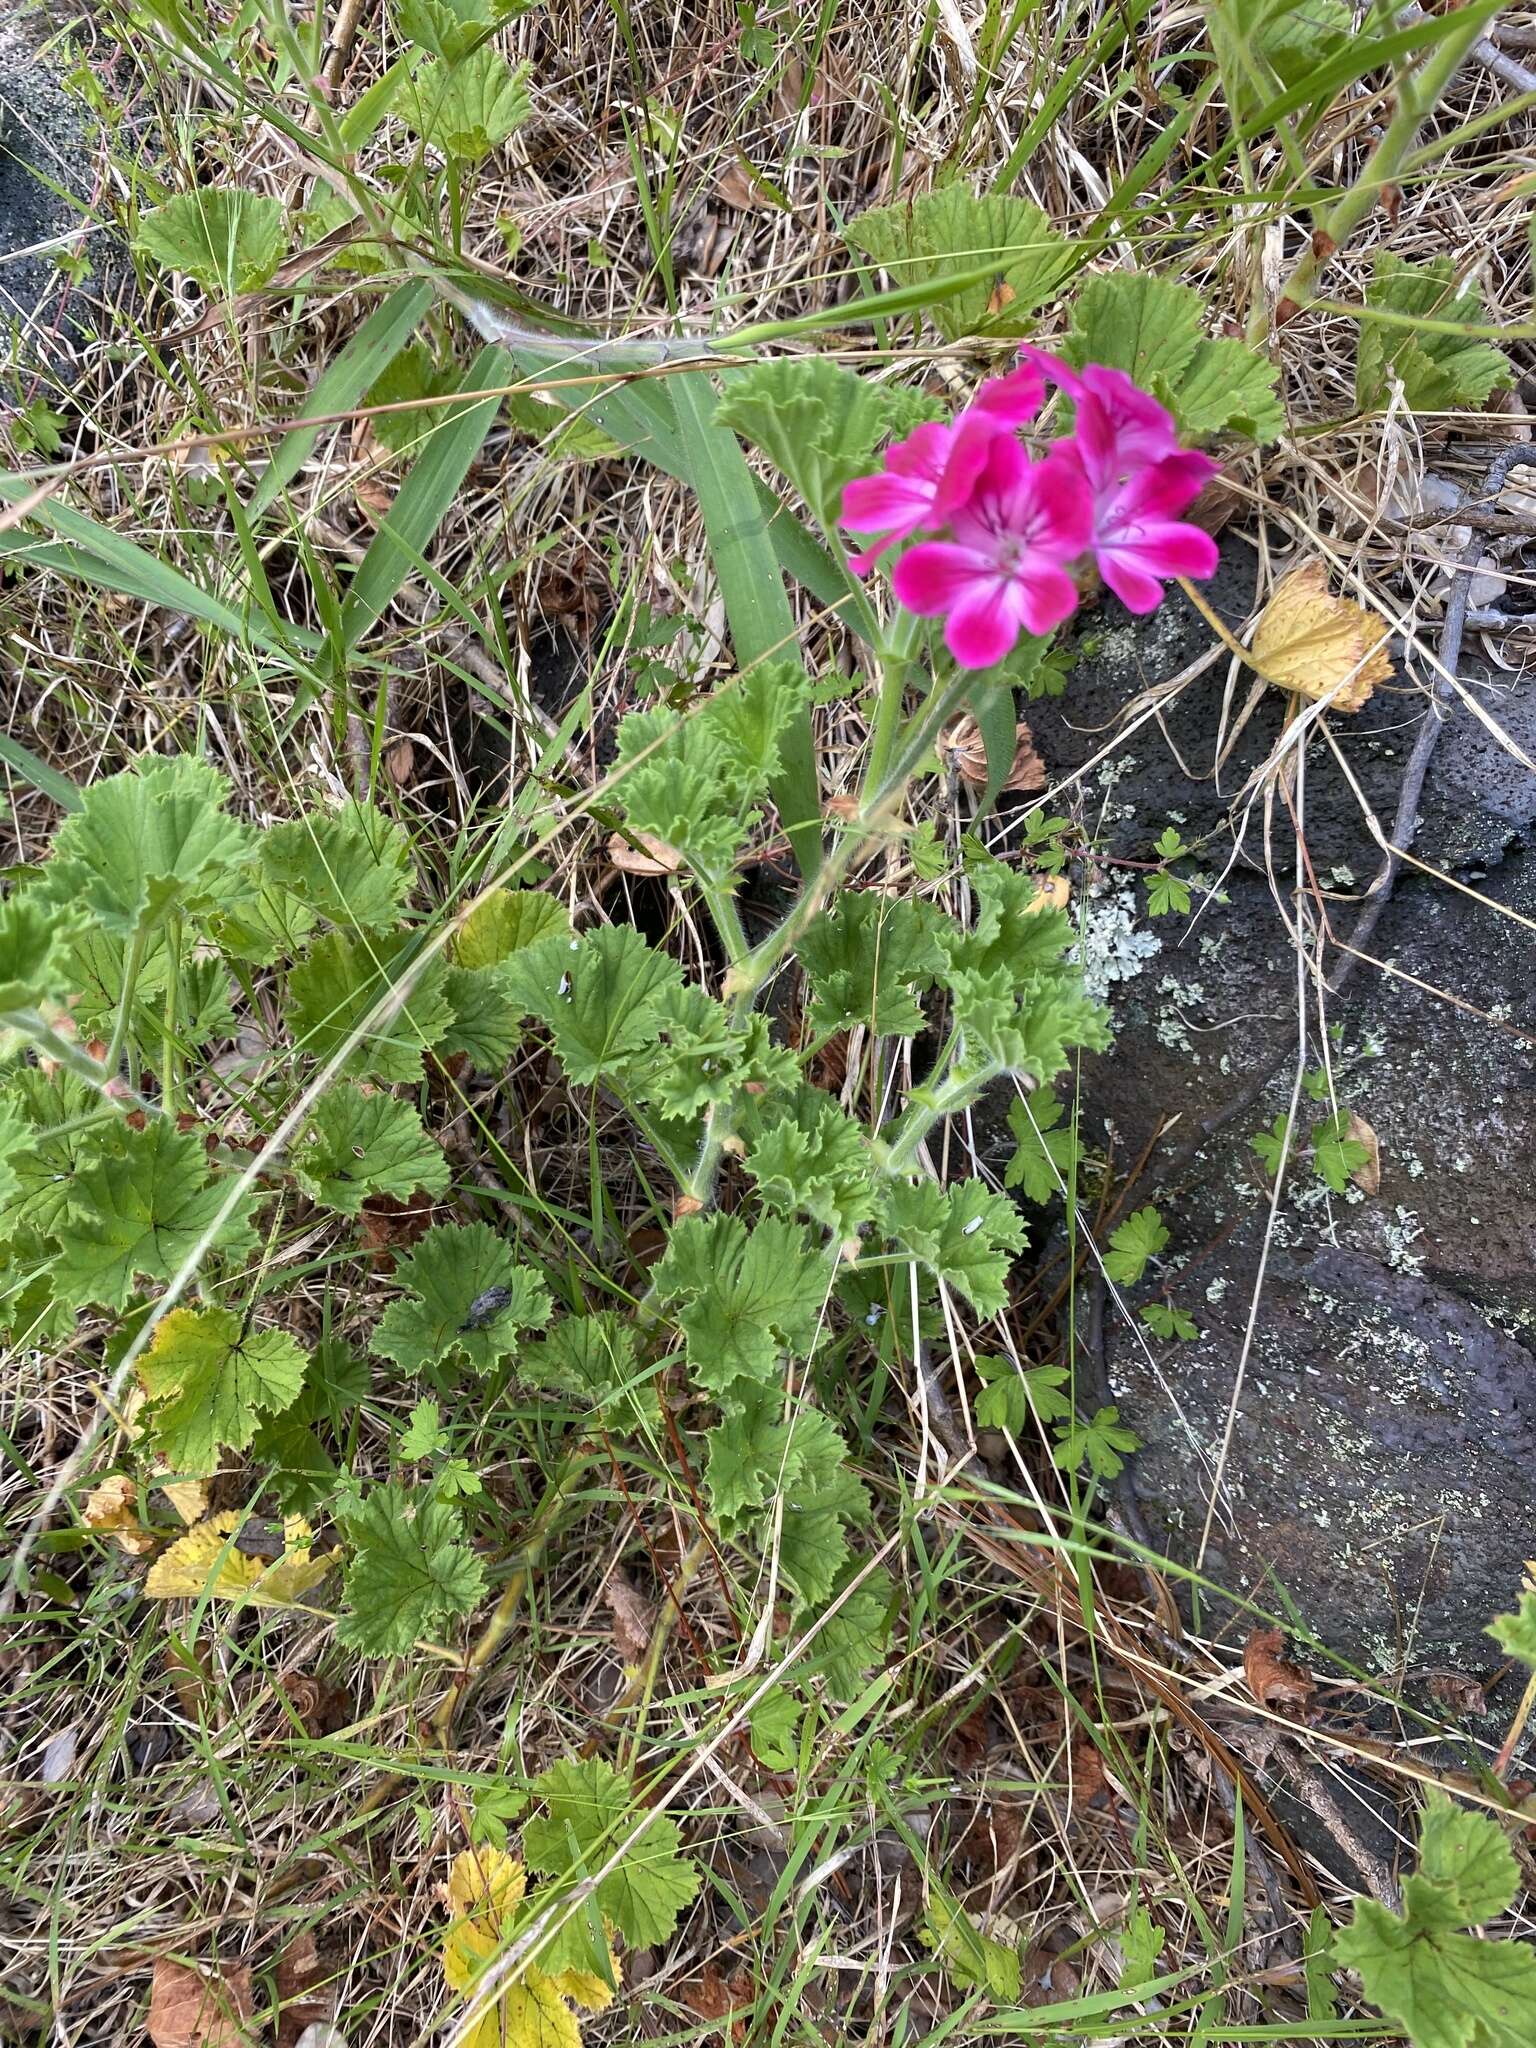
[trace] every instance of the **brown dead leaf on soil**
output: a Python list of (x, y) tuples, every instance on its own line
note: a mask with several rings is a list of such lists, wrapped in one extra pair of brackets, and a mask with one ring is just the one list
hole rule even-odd
[(1393, 673), (1386, 626), (1377, 615), (1352, 600), (1331, 594), (1324, 562), (1312, 558), (1293, 570), (1280, 581), (1259, 619), (1250, 645), (1254, 664), (1268, 680), (1316, 702), (1327, 697), (1330, 710), (1356, 712), (1369, 700), (1376, 685), (1388, 681)]
[(681, 864), (681, 856), (662, 841), (649, 834), (637, 833), (632, 837), (616, 830), (608, 840), (606, 850), (611, 865), (619, 871), (638, 877), (653, 878), (677, 873)]
[(1283, 1656), (1284, 1634), (1279, 1628), (1253, 1630), (1245, 1643), (1243, 1654), (1244, 1671), (1250, 1691), (1260, 1704), (1276, 1709), (1303, 1708), (1316, 1690), (1315, 1682), (1300, 1667)]
[[(969, 714), (963, 714), (949, 725), (941, 735), (939, 743), (940, 758), (950, 762), (961, 780), (975, 787), (985, 787), (989, 778), (985, 744), (977, 720)], [(1045, 789), (1048, 780), (1045, 765), (1035, 748), (1031, 731), (1026, 722), (1017, 725), (1015, 754), (1008, 775), (1001, 786), (1004, 791), (1025, 792)]]
[[(713, 1962), (706, 1962), (699, 1976), (679, 1986), (679, 1996), (700, 2018), (710, 2021), (729, 2021), (735, 2013), (749, 2011), (753, 2002), (752, 1979), (746, 1968), (738, 1968), (727, 1979)], [(745, 2020), (731, 2025), (730, 2034), (733, 2041), (740, 2041), (744, 2036)]]
[(628, 1666), (639, 1665), (649, 1648), (654, 1628), (654, 1613), (624, 1572), (616, 1567), (603, 1586), (603, 1597), (613, 1616), (612, 1630), (614, 1645), (622, 1663)]
[(1367, 1159), (1351, 1173), (1350, 1180), (1368, 1196), (1378, 1194), (1381, 1174), (1379, 1139), (1373, 1127), (1355, 1111), (1349, 1111), (1347, 1121), (1346, 1138), (1355, 1140), (1366, 1148)]
[(162, 1957), (153, 1966), (150, 2003), (144, 2029), (154, 2048), (248, 2048), (253, 2036), (245, 2026), (255, 2012), (249, 1968), (224, 1964), (208, 1973)]
[(328, 1973), (322, 1964), (313, 1932), (306, 1930), (294, 1937), (279, 1955), (275, 1969), (275, 1986), (280, 2007), (277, 2030), (277, 2048), (295, 2048), (308, 2028), (331, 2021), (336, 2013), (336, 1993), (326, 1985)]

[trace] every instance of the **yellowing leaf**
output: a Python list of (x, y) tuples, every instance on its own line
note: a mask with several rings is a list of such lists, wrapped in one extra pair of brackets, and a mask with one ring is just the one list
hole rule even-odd
[(448, 1901), (457, 1913), (498, 1923), (522, 1901), (526, 1887), (526, 1874), (522, 1865), (507, 1853), (488, 1844), (461, 1852), (454, 1861), (448, 1884)]
[(1031, 915), (1050, 910), (1066, 910), (1070, 899), (1070, 882), (1067, 876), (1038, 876), (1034, 896), (1024, 907), (1025, 915)]
[[(614, 1996), (614, 1987), (595, 1971), (569, 1967), (548, 1980), (560, 1996), (589, 2011), (602, 2011), (611, 2004)], [(614, 1986), (619, 1982), (619, 1964), (617, 1955), (610, 1942), (610, 1957)]]
[(495, 1930), (476, 1920), (457, 1918), (450, 1923), (445, 1936), (442, 1964), (445, 1978), (452, 1990), (468, 1992), (497, 1952), (499, 1937)]
[(162, 1482), (160, 1489), (182, 1522), (189, 1527), (199, 1522), (208, 1512), (209, 1499), (207, 1484), (201, 1480)]
[(1385, 626), (1375, 614), (1353, 601), (1330, 594), (1325, 565), (1314, 558), (1291, 571), (1277, 587), (1258, 622), (1251, 646), (1253, 664), (1266, 679), (1315, 701), (1326, 699), (1333, 710), (1357, 712), (1371, 696), (1375, 686), (1388, 680), (1393, 672)]
[(284, 1525), (284, 1554), (273, 1560), (247, 1554), (228, 1540), (245, 1519), (238, 1511), (224, 1511), (196, 1525), (168, 1548), (150, 1569), (144, 1588), (150, 1598), (165, 1599), (207, 1597), (247, 1601), (255, 1605), (279, 1607), (290, 1605), (322, 1580), (338, 1559), (335, 1550), (311, 1556), (311, 1530), (301, 1518), (292, 1518)]
[(82, 1517), (87, 1527), (111, 1535), (119, 1548), (129, 1555), (143, 1555), (157, 1547), (155, 1535), (140, 1526), (136, 1512), (137, 1488), (132, 1478), (122, 1474), (110, 1475), (94, 1489), (83, 1504)]
[(581, 2048), (581, 2030), (575, 2015), (552, 1980), (531, 1969), (523, 1980), (509, 1988), (503, 2000), (504, 2038), (508, 2048)]

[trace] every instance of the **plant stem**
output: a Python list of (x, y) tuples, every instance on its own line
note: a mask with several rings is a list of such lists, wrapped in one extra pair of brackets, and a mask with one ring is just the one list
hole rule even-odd
[(1359, 228), (1387, 188), (1397, 183), (1425, 119), (1434, 109), (1486, 24), (1480, 13), (1469, 23), (1448, 16), (1446, 34), (1414, 76), (1406, 69), (1399, 73), (1397, 110), (1359, 178), (1317, 223), (1306, 249), (1282, 285), (1272, 312), (1262, 305), (1255, 310), (1246, 335), (1250, 343), (1261, 341), (1272, 326), (1282, 324), (1309, 303), (1316, 279), (1323, 268)]
[(730, 885), (695, 869), (694, 880), (708, 910), (724, 949), (729, 967), (734, 969), (745, 959), (750, 949)]
[(120, 1065), (136, 988), (147, 949), (148, 929), (141, 924), (134, 932), (125, 961), (120, 999), (111, 1039), (102, 1063), (109, 1077), (116, 1078)]
[(900, 629), (883, 643), (880, 652), (881, 677), (865, 774), (865, 794), (881, 789), (889, 769), (890, 759), (900, 722), (901, 710), (916, 637), (917, 620), (911, 615), (905, 615)]
[(667, 1644), (682, 1610), (682, 1596), (700, 1568), (714, 1552), (710, 1540), (702, 1534), (694, 1540), (680, 1562), (675, 1576), (666, 1589), (666, 1598), (657, 1613), (643, 1666), (627, 1683), (605, 1718), (611, 1724), (632, 1707), (639, 1709), (629, 1747), (631, 1766), (637, 1758), (645, 1715), (652, 1698)]

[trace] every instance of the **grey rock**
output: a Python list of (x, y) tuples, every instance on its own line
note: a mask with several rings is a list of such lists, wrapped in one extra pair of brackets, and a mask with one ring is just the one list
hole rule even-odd
[[(1275, 1064), (1264, 1098), (1219, 1131), (1171, 1186), (1146, 1185), (1137, 1201), (1158, 1199), (1173, 1238), (1157, 1272), (1106, 1318), (1105, 1371), (1123, 1415), (1143, 1440), (1135, 1477), (1154, 1537), (1186, 1564), (1200, 1556), (1215, 1466), (1223, 1466), (1203, 1567), (1219, 1588), (1298, 1622), (1359, 1667), (1393, 1674), (1488, 1673), (1502, 1658), (1483, 1631), (1493, 1613), (1513, 1607), (1532, 1542), (1529, 1475), (1536, 1455), (1536, 1063), (1532, 931), (1431, 876), (1406, 869), (1370, 948), (1400, 973), (1363, 966), (1329, 1012), (1339, 1099), (1370, 1122), (1382, 1147), (1380, 1190), (1332, 1198), (1306, 1165), (1291, 1174), (1273, 1225), (1254, 1340), (1241, 1378), (1239, 1365), (1268, 1229), (1269, 1189), (1248, 1140), (1289, 1106), (1296, 1036), (1297, 967), (1275, 900), (1293, 885), (1293, 832), (1278, 799), (1271, 830), (1277, 885), (1266, 874), (1257, 818), (1225, 877), (1226, 905), (1151, 924), (1161, 944), (1110, 985), (1118, 1043), (1084, 1070), (1087, 1135), (1128, 1164), (1172, 1116), (1171, 1154)], [(1201, 862), (1213, 875), (1233, 849), (1227, 808), (1280, 733), (1284, 703), (1267, 691), (1218, 776), (1209, 773), (1223, 712), (1226, 660), (1184, 691), (1164, 723), (1114, 741), (1115, 722), (1137, 692), (1178, 673), (1209, 641), (1209, 628), (1173, 603), (1144, 623), (1106, 606), (1062, 700), (1028, 707), (1036, 742), (1056, 777), (1108, 746), (1115, 774), (1087, 781), (1115, 855), (1144, 861), (1171, 814), (1186, 840), (1217, 832)], [(1536, 918), (1536, 782), (1464, 707), (1449, 714), (1421, 806), (1417, 853), (1522, 918)], [(1312, 871), (1326, 888), (1364, 888), (1381, 859), (1348, 781), (1321, 742), (1308, 752), (1304, 830)], [(1333, 729), (1361, 793), (1386, 829), (1427, 700), (1403, 679)], [(1480, 675), (1469, 664), (1463, 680), (1527, 754), (1536, 746), (1536, 682)], [(1197, 1343), (1156, 1342), (1133, 1314), (1165, 1284), (1202, 1329)], [(1252, 559), (1229, 544), (1214, 600), (1230, 619), (1244, 617), (1253, 593)], [(1318, 1064), (1316, 989), (1309, 989), (1310, 1064)], [(1330, 905), (1335, 932), (1348, 934), (1357, 906)], [(1302, 1096), (1300, 1132), (1330, 1112)], [(1225, 709), (1229, 723), (1247, 699), (1246, 674)], [(1111, 881), (1144, 924), (1143, 899)]]
[(19, 331), (24, 352), (49, 354), (89, 333), (93, 306), (113, 265), (111, 246), (96, 236), (89, 251), (98, 274), (92, 285), (73, 284), (59, 268), (55, 258), (82, 221), (94, 184), (93, 160), (100, 139), (93, 117), (65, 83), (66, 57), (47, 41), (51, 31), (42, 14), (26, 7), (0, 22), (0, 337)]

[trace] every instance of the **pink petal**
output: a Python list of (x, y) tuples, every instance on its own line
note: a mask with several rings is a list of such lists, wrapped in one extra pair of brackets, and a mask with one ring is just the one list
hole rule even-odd
[(1202, 577), (1212, 574), (1220, 556), (1213, 538), (1188, 522), (1148, 520), (1127, 531), (1124, 537), (1103, 543), (1095, 552), (1105, 582), (1133, 612), (1150, 612), (1162, 599), (1161, 579), (1177, 576)]
[(1028, 631), (1037, 636), (1048, 634), (1075, 610), (1079, 601), (1079, 592), (1072, 577), (1055, 564), (1043, 562), (1036, 564), (1027, 564), (1017, 580), (1022, 620)]
[(987, 558), (974, 550), (951, 542), (921, 542), (902, 557), (893, 570), (892, 589), (899, 603), (920, 616), (932, 617), (949, 611), (961, 602), (977, 581), (995, 581), (995, 570)]
[(1079, 410), (1077, 433), (1091, 477), (1100, 462), (1124, 472), (1172, 453), (1177, 447), (1175, 422), (1167, 410), (1122, 371), (1101, 365), (1088, 365), (1082, 373), (1083, 397)]
[(1173, 519), (1190, 505), (1208, 480), (1220, 471), (1218, 463), (1196, 451), (1178, 451), (1134, 473), (1114, 498), (1113, 515), (1132, 519), (1150, 518)]
[(1044, 400), (1046, 380), (1038, 366), (1032, 363), (1021, 363), (1020, 367), (1002, 377), (985, 381), (976, 393), (972, 409), (992, 415), (1012, 429), (1034, 421)]
[(1029, 486), (1033, 504), (1032, 545), (1065, 561), (1082, 552), (1090, 545), (1095, 514), (1091, 493), (1080, 467), (1051, 455), (1033, 466)]
[(1145, 614), (1155, 610), (1164, 596), (1163, 586), (1157, 579), (1140, 568), (1133, 554), (1100, 553), (1097, 560), (1105, 583), (1132, 613)]
[(1034, 370), (1048, 382), (1057, 386), (1074, 399), (1081, 398), (1083, 387), (1080, 377), (1064, 360), (1029, 344), (1021, 344), (1018, 353), (1020, 363)]
[(945, 641), (958, 666), (969, 669), (987, 668), (1004, 659), (1016, 644), (1024, 619), (1021, 587), (1017, 579), (994, 575), (974, 578), (950, 612), (945, 627)]
[(935, 485), (893, 474), (879, 474), (852, 479), (844, 488), (840, 522), (851, 531), (893, 534), (909, 532), (932, 517)]
[(959, 415), (955, 425), (947, 462), (934, 494), (933, 521), (935, 525), (947, 523), (955, 512), (969, 501), (988, 461), (992, 445), (1000, 436), (1006, 438), (1010, 430), (1005, 420), (997, 414), (973, 409)]
[(884, 463), (886, 470), (900, 476), (926, 479), (932, 483), (938, 483), (948, 458), (955, 430), (952, 425), (942, 422), (923, 422), (901, 441), (892, 444), (885, 452)]

